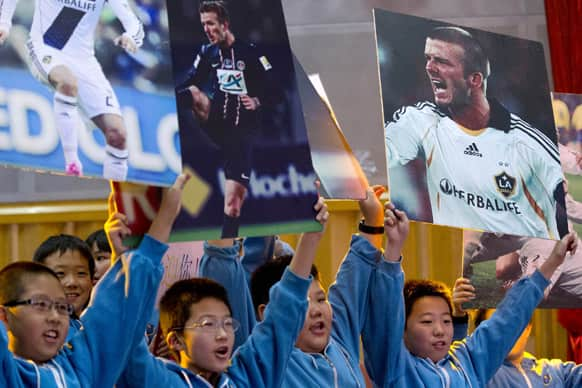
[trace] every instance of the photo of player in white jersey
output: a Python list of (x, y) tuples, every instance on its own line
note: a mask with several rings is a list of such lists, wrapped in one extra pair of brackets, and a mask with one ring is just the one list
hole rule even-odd
[[(68, 175), (83, 176), (83, 168), (78, 152), (78, 135), (82, 125), (79, 109), (103, 132), (106, 141), (102, 173), (104, 178), (119, 181), (127, 180), (128, 162), (127, 132), (116, 95), (100, 64), (95, 57), (95, 33), (106, 2), (125, 30), (111, 42), (130, 53), (134, 53), (143, 44), (144, 32), (142, 24), (135, 14), (126, 0), (81, 0), (75, 1), (35, 0), (34, 13), (27, 44), (30, 70), (36, 79), (53, 89), (53, 113), (65, 159), (64, 172)], [(8, 38), (12, 25), (12, 20), (17, 4), (17, 0), (2, 0), (0, 4), (0, 45)]]
[[(397, 192), (402, 185), (392, 180), (390, 186), (392, 199), (408, 212), (407, 197), (427, 195), (431, 216), (420, 220), (451, 226), (555, 239), (566, 233), (563, 180), (551, 117), (551, 107), (541, 45), (531, 42), (476, 30), (462, 28), (424, 19), (375, 10), (375, 18), (385, 123), (385, 139), (387, 163), (391, 173), (417, 160), (423, 161), (424, 171), (415, 183), (415, 189), (426, 194)], [(504, 73), (509, 67), (501, 57), (490, 57), (489, 52), (500, 54), (494, 47), (502, 46), (501, 52), (508, 53), (512, 46), (519, 52), (534, 51), (531, 57), (542, 63), (522, 63), (523, 72), (542, 69), (535, 80), (526, 84), (536, 90), (523, 101), (507, 87), (517, 75)], [(535, 105), (545, 117), (533, 123), (525, 107), (537, 98)], [(415, 37), (403, 43), (396, 30), (416, 33)], [(411, 73), (403, 80), (396, 80), (395, 62), (399, 62), (399, 70)], [(476, 36), (487, 41), (487, 51)], [(518, 56), (512, 63), (517, 70)]]

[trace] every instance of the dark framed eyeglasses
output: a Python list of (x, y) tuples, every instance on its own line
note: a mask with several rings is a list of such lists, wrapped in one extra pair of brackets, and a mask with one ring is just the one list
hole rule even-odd
[(49, 312), (52, 308), (59, 314), (65, 316), (72, 316), (74, 309), (72, 305), (68, 303), (59, 301), (54, 301), (50, 299), (42, 297), (34, 297), (26, 300), (16, 301), (10, 301), (2, 305), (8, 307), (25, 306), (29, 306), (36, 310), (40, 312)]

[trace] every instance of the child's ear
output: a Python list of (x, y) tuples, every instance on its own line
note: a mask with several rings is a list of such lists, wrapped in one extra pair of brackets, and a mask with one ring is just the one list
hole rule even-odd
[(170, 350), (174, 351), (179, 353), (182, 349), (183, 351), (185, 346), (181, 337), (177, 335), (178, 334), (174, 331), (170, 331), (166, 337), (166, 341)]
[(258, 313), (259, 322), (264, 320), (264, 315), (266, 307), (266, 305), (264, 304), (260, 304), (257, 309)]

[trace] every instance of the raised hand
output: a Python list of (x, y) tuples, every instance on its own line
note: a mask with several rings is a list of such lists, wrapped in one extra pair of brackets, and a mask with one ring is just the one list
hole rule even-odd
[(546, 261), (541, 265), (539, 269), (542, 274), (546, 279), (550, 279), (556, 269), (563, 263), (568, 252), (572, 255), (576, 252), (578, 241), (578, 237), (576, 232), (572, 231), (566, 235), (559, 241), (557, 241), (550, 255)]
[(159, 241), (163, 242), (167, 242), (172, 227), (181, 207), (181, 199), (184, 186), (190, 178), (190, 175), (186, 174), (180, 174), (177, 178), (173, 186), (164, 190), (159, 210), (150, 227), (148, 234)]
[(255, 97), (251, 97), (247, 95), (242, 95), (241, 94), (240, 99), (245, 109), (253, 111), (258, 109), (261, 105), (259, 99)]
[(118, 212), (116, 206), (113, 194), (110, 194), (108, 201), (108, 211), (109, 215), (104, 227), (112, 252), (111, 257), (112, 262), (118, 257), (128, 250), (128, 247), (123, 244), (123, 240), (131, 234), (131, 231), (127, 224), (127, 217), (122, 213)]
[(138, 47), (134, 40), (127, 33), (123, 33), (123, 34), (119, 36), (114, 39), (114, 44), (122, 48), (127, 52), (130, 53), (134, 53), (136, 52)]
[[(379, 198), (386, 190), (386, 188), (380, 185), (368, 187), (366, 194), (366, 198), (359, 200), (359, 205), (363, 218), (363, 222), (366, 226), (377, 227), (382, 227), (384, 223), (384, 215), (382, 203), (380, 202)], [(365, 233), (364, 231), (360, 230), (362, 236), (367, 239), (370, 243), (378, 249), (382, 248), (383, 233), (375, 234)]]
[(475, 298), (475, 289), (472, 285), (469, 279), (461, 277), (456, 280), (454, 286), (452, 296), (453, 306), (453, 310), (452, 315), (455, 317), (462, 317), (466, 315), (466, 311), (463, 309), (462, 304), (470, 301)]
[[(315, 259), (317, 248), (323, 234), (323, 230), (318, 232), (307, 232), (302, 234), (298, 242), (294, 255), (290, 264), (290, 269), (297, 275), (306, 278), (310, 275), (312, 265)], [(329, 218), (329, 214), (327, 205), (322, 197), (319, 197), (313, 208), (317, 213), (316, 220), (322, 224), (324, 228)], [(316, 181), (316, 186), (319, 192), (320, 183)]]
[(385, 259), (389, 261), (398, 261), (401, 255), (402, 248), (409, 232), (409, 221), (406, 213), (400, 210), (396, 209), (392, 203), (386, 203), (385, 205), (384, 220), (386, 243), (384, 255)]

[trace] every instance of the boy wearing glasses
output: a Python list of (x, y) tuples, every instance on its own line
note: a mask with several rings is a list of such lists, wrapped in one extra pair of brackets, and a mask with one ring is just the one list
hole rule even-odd
[[(265, 320), (254, 328), (250, 336), (231, 359), (235, 333), (240, 325), (233, 318), (226, 291), (220, 284), (208, 279), (192, 279), (175, 283), (160, 300), (160, 326), (171, 350), (179, 354), (179, 364), (156, 358), (148, 352), (145, 341), (141, 343), (132, 356), (117, 387), (209, 387), (277, 387), (281, 385), (297, 337), (302, 327), (308, 304), (307, 293), (312, 280), (310, 274), (317, 246), (321, 238), (321, 233), (305, 233), (299, 241), (296, 253), (281, 280), (271, 291), (271, 302), (265, 312)], [(314, 207), (317, 212), (316, 220), (324, 224), (328, 218), (327, 207), (321, 198)]]
[[(95, 289), (92, 300), (80, 319), (84, 329), (78, 331), (65, 345), (72, 306), (67, 302), (65, 292), (56, 274), (44, 265), (32, 262), (19, 262), (10, 264), (0, 271), (0, 357), (0, 387), (110, 387), (114, 385), (126, 364), (130, 349), (137, 345), (142, 338), (150, 312), (163, 271), (161, 260), (167, 248), (166, 241), (179, 208), (182, 189), (187, 178), (182, 175), (164, 196), (159, 212), (138, 249), (120, 257)], [(121, 237), (129, 232), (117, 220), (110, 219), (110, 236), (115, 247), (122, 247)]]

